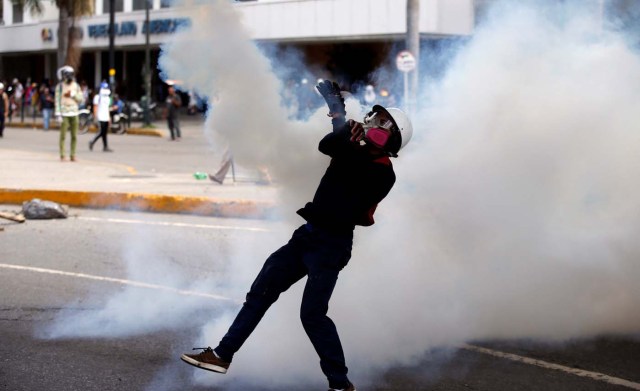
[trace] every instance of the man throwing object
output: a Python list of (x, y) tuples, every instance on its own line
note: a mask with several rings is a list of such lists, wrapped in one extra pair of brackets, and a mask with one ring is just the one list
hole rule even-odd
[(345, 119), (345, 105), (338, 86), (335, 82), (323, 81), (316, 87), (329, 106), (333, 130), (319, 142), (319, 151), (331, 157), (330, 164), (321, 180), (313, 199), (297, 212), (306, 222), (295, 231), (288, 243), (269, 256), (246, 296), (246, 300), (231, 326), (216, 348), (194, 348), (203, 352), (196, 354), (183, 354), (180, 359), (199, 368), (226, 374), (234, 356), (258, 324), (269, 307), (278, 299), (279, 295), (306, 275), (307, 279), (303, 295), (300, 314), (303, 326), (320, 359), (320, 366), (329, 383), (330, 390), (355, 391), (355, 387), (348, 378), (343, 349), (334, 323), (327, 315), (329, 302), (339, 273), (347, 264), (351, 256), (355, 225), (368, 226), (374, 224), (373, 216), (378, 203), (384, 199), (394, 185), (396, 177), (389, 157), (396, 157), (399, 150), (407, 144), (412, 134), (412, 126), (406, 114), (398, 109), (375, 105), (365, 117), (363, 123)]

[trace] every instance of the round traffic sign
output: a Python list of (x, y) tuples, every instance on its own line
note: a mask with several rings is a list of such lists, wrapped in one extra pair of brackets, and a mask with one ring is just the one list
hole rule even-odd
[(415, 69), (416, 65), (416, 61), (414, 56), (410, 52), (405, 50), (397, 54), (396, 61), (396, 65), (398, 69), (403, 72), (409, 72)]

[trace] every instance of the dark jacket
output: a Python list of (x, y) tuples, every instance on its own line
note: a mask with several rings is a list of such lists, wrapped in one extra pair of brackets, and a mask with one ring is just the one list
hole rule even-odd
[(355, 225), (368, 226), (374, 224), (373, 213), (378, 203), (385, 198), (395, 183), (395, 173), (388, 157), (375, 158), (364, 148), (350, 141), (351, 134), (349, 125), (339, 120), (333, 119), (333, 131), (324, 137), (319, 144), (319, 150), (332, 158), (330, 164), (320, 182), (312, 202), (307, 203), (304, 208), (300, 209), (297, 213), (310, 223), (329, 230), (338, 231), (354, 230)]

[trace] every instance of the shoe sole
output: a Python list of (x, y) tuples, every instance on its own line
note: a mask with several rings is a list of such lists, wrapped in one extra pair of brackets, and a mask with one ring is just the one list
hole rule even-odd
[(225, 374), (227, 373), (227, 368), (211, 364), (203, 363), (186, 356), (187, 355), (183, 355), (179, 358), (186, 363), (201, 369), (207, 370), (218, 373)]

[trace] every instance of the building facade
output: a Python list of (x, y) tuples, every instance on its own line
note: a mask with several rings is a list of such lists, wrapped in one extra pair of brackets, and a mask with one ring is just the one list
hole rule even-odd
[[(380, 55), (375, 53), (388, 52), (391, 48), (402, 44), (406, 33), (406, 0), (257, 0), (234, 3), (253, 39), (264, 44), (281, 48), (292, 47), (303, 53), (310, 62), (322, 62), (336, 53), (352, 50), (361, 54), (371, 53), (371, 56), (359, 56), (362, 70), (355, 69), (355, 78), (375, 68)], [(46, 78), (54, 79), (57, 67), (57, 49), (58, 9), (47, 0), (43, 0), (44, 12), (40, 15), (33, 15), (26, 9), (10, 0), (2, 0), (0, 34), (0, 79), (8, 80), (17, 77), (24, 80), (29, 77), (36, 81)], [(136, 100), (142, 93), (142, 73), (145, 57), (145, 0), (115, 0), (115, 37), (116, 80), (126, 96)], [(92, 86), (108, 78), (109, 12), (109, 0), (95, 0), (95, 15), (81, 18), (76, 25), (80, 35), (81, 61), (78, 77)], [(473, 0), (420, 0), (420, 32), (424, 39), (434, 39), (471, 34), (473, 27)], [(150, 0), (150, 41), (154, 73), (153, 84), (161, 83), (156, 67), (160, 47), (177, 29), (191, 22), (184, 8), (172, 6), (170, 0)], [(366, 58), (371, 58), (371, 64), (366, 64)]]
[[(337, 69), (346, 69), (346, 83), (366, 79), (368, 74), (393, 57), (393, 53), (403, 49), (407, 30), (407, 0), (256, 0), (233, 2), (252, 38), (263, 45), (272, 46), (277, 50), (292, 48), (303, 54), (306, 62), (318, 67), (331, 63)], [(0, 80), (9, 80), (15, 77), (25, 80), (30, 77), (37, 82), (45, 78), (54, 79), (57, 67), (57, 51), (58, 9), (48, 0), (41, 0), (45, 11), (40, 15), (34, 15), (12, 0), (0, 0)], [(115, 0), (116, 49), (115, 54), (116, 81), (121, 92), (129, 99), (137, 99), (143, 94), (142, 75), (145, 59), (145, 8), (147, 0)], [(440, 40), (454, 39), (472, 34), (475, 26), (492, 4), (505, 0), (420, 0), (419, 28), (422, 45), (436, 45)], [(109, 0), (94, 0), (94, 15), (80, 19), (77, 23), (82, 53), (78, 78), (93, 86), (108, 78)], [(148, 0), (150, 6), (150, 42), (154, 85), (161, 84), (157, 63), (160, 48), (179, 27), (192, 23), (185, 8), (172, 6), (172, 0)], [(628, 28), (636, 27), (640, 8), (637, 0), (579, 0), (593, 3), (596, 11), (622, 21)], [(539, 0), (564, 3), (577, 0)]]

